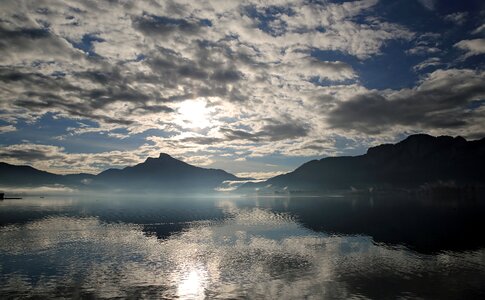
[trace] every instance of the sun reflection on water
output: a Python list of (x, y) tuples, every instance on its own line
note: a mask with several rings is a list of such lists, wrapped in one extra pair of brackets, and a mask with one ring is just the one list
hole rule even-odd
[(205, 297), (206, 279), (207, 281), (206, 274), (202, 270), (196, 269), (192, 269), (182, 277), (178, 284), (177, 291), (177, 295), (182, 299), (204, 299)]

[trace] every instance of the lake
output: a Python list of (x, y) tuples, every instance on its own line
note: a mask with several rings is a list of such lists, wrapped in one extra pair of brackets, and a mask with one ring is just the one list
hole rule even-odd
[(315, 197), (248, 197), (224, 195), (216, 197), (111, 197), (105, 196), (27, 197), (22, 200), (0, 200), (0, 298), (72, 297), (93, 298), (140, 298), (225, 299), (229, 298), (310, 299), (485, 299), (485, 205), (475, 199), (434, 199), (397, 195), (364, 196), (346, 195), (330, 195)]

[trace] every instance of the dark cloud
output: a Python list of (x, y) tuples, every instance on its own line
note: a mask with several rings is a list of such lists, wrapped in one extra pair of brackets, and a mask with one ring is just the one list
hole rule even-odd
[(38, 101), (28, 100), (19, 100), (15, 101), (15, 105), (30, 110), (28, 111), (38, 112), (42, 115), (45, 110), (52, 112), (56, 111), (62, 113), (66, 113), (70, 116), (74, 117), (87, 118), (92, 120), (101, 121), (110, 124), (129, 125), (133, 123), (133, 121), (127, 119), (119, 118), (115, 118), (104, 115), (94, 113), (92, 107), (85, 103), (74, 103), (65, 101), (61, 98), (57, 97), (53, 98), (42, 97), (43, 100)]
[(225, 136), (228, 140), (244, 140), (257, 141), (261, 138), (256, 134), (252, 133), (242, 130), (237, 130), (223, 127), (220, 130)]
[(186, 34), (195, 34), (199, 32), (202, 27), (207, 26), (207, 23), (201, 21), (193, 22), (183, 19), (172, 18), (164, 16), (158, 16), (154, 15), (144, 14), (143, 16), (133, 18), (133, 24), (134, 28), (149, 36), (165, 36), (176, 32)]
[(264, 125), (261, 130), (254, 133), (249, 132), (242, 130), (226, 128), (221, 128), (221, 132), (225, 135), (228, 140), (247, 140), (256, 142), (261, 141), (276, 141), (295, 138), (307, 136), (310, 130), (309, 126), (306, 124), (301, 124), (297, 122), (289, 123), (282, 123), (278, 121), (271, 121), (271, 124)]
[(236, 70), (217, 70), (211, 75), (211, 79), (220, 82), (234, 82), (240, 80), (242, 77), (242, 73)]
[(138, 111), (142, 113), (148, 111), (152, 113), (161, 113), (159, 112), (169, 113), (174, 112), (174, 109), (164, 105), (142, 105), (131, 110), (132, 112), (136, 112)]
[(300, 148), (302, 149), (313, 150), (319, 152), (321, 152), (327, 150), (334, 150), (332, 149), (328, 149), (330, 148), (324, 145), (316, 144), (308, 144), (310, 145), (305, 145)]
[[(172, 50), (163, 48), (159, 48), (146, 59), (146, 63), (152, 70), (158, 80), (157, 84), (164, 88), (177, 88), (180, 86), (189, 86), (191, 91), (190, 98), (205, 97), (221, 97), (231, 101), (241, 102), (247, 99), (247, 96), (242, 93), (237, 85), (244, 77), (243, 73), (238, 70), (234, 64), (229, 65), (218, 60), (213, 60), (209, 57), (218, 57), (227, 55), (225, 47), (210, 47), (203, 43), (194, 43), (195, 51), (194, 59), (189, 59)], [(181, 101), (189, 98), (180, 97)], [(230, 83), (231, 87), (227, 87)]]
[(223, 139), (211, 137), (187, 137), (189, 138), (184, 138), (179, 141), (182, 143), (193, 143), (201, 145), (210, 145), (218, 143), (224, 141)]
[(74, 75), (75, 76), (80, 79), (87, 79), (93, 82), (93, 83), (97, 83), (102, 85), (106, 85), (111, 84), (114, 82), (119, 82), (123, 81), (123, 78), (119, 69), (113, 68), (115, 69), (109, 70), (92, 70), (79, 72), (75, 72)]
[(38, 73), (28, 72), (24, 72), (17, 70), (21, 68), (9, 67), (0, 67), (0, 82), (7, 84), (12, 84), (16, 83), (26, 88), (29, 87), (26, 92), (34, 90), (38, 88), (51, 94), (57, 91), (63, 90), (64, 91), (80, 91), (80, 88), (77, 87), (68, 82), (64, 79), (60, 78), (56, 78), (42, 74)]
[(162, 78), (161, 83), (171, 87), (179, 85), (184, 80), (193, 80), (202, 81), (207, 80), (209, 76), (206, 70), (198, 66), (198, 62), (190, 60), (171, 50), (165, 49), (159, 49), (158, 53), (153, 53), (151, 57), (146, 61), (156, 75), (157, 74)]
[(68, 42), (52, 33), (48, 28), (37, 28), (33, 27), (17, 28), (6, 28), (0, 20), (0, 50), (1, 54), (0, 59), (8, 64), (14, 64), (25, 60), (29, 61), (38, 60), (53, 60), (51, 59), (64, 60), (75, 59), (80, 60), (83, 58), (81, 53), (71, 47)]
[(305, 124), (301, 124), (296, 122), (294, 123), (279, 123), (277, 122), (273, 124), (265, 125), (262, 129), (258, 134), (262, 136), (268, 136), (272, 141), (288, 139), (306, 136), (309, 132), (309, 126)]
[(22, 28), (11, 30), (4, 28), (0, 27), (0, 47), (2, 47), (6, 44), (9, 44), (13, 42), (18, 41), (22, 39), (38, 39), (49, 38), (51, 35), (47, 29), (39, 28)]
[(390, 98), (376, 92), (358, 95), (347, 101), (340, 103), (336, 108), (329, 112), (328, 122), (333, 128), (350, 129), (370, 134), (377, 134), (390, 129), (394, 126), (409, 126), (414, 128), (437, 129), (452, 129), (466, 126), (476, 122), (473, 110), (468, 109), (468, 105), (471, 101), (479, 99), (485, 95), (485, 86), (481, 79), (481, 75), (471, 71), (450, 70), (435, 72), (417, 88), (412, 90), (403, 90)]
[[(123, 102), (132, 104), (127, 112), (142, 115), (146, 112), (158, 112), (171, 113), (174, 109), (162, 104), (148, 104), (149, 101), (164, 102), (173, 100), (142, 93), (138, 90), (129, 87), (130, 77), (123, 76), (120, 70), (115, 68), (109, 71), (94, 71), (78, 72), (73, 74), (74, 78), (85, 79), (97, 84), (100, 88), (90, 88), (82, 86), (75, 86), (69, 79), (35, 73), (25, 73), (7, 68), (0, 68), (0, 82), (11, 85), (16, 84), (25, 89), (22, 94), (18, 93), (12, 103), (16, 106), (32, 112), (41, 113), (46, 110), (59, 112), (78, 117), (84, 117), (111, 124), (129, 125), (133, 123), (129, 117), (115, 118), (102, 114), (96, 113), (95, 110), (102, 109), (114, 103)], [(67, 99), (73, 96), (84, 101), (74, 101)]]
[(25, 149), (14, 149), (8, 148), (10, 149), (3, 149), (0, 153), (0, 159), (14, 159), (22, 161), (26, 161), (30, 162), (37, 161), (45, 161), (53, 159), (59, 159), (64, 156), (50, 153), (45, 149), (39, 148), (41, 149), (35, 149), (31, 148)]

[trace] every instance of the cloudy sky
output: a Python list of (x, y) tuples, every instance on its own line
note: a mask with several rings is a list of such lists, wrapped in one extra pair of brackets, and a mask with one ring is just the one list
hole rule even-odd
[(423, 132), (435, 135), (461, 135), (469, 139), (485, 137), (485, 1), (472, 1), (438, 0), (288, 1), (284, 0), (134, 1), (2, 0), (0, 6), (0, 160), (16, 164), (28, 164), (41, 169), (59, 173), (87, 172), (96, 173), (107, 168), (132, 165), (163, 152), (195, 165), (222, 168), (237, 174), (261, 177), (291, 170), (307, 160), (329, 156), (363, 154), (368, 146), (384, 142), (395, 142), (413, 133)]

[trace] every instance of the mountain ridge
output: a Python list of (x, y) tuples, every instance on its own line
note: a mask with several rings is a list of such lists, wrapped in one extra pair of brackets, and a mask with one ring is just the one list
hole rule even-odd
[[(258, 189), (265, 188), (304, 191), (324, 191), (340, 189), (399, 188), (413, 188), (438, 182), (453, 182), (459, 184), (483, 185), (485, 181), (485, 138), (469, 141), (462, 137), (440, 136), (436, 137), (425, 134), (415, 134), (395, 144), (382, 144), (369, 148), (365, 154), (354, 156), (327, 157), (306, 162), (291, 172), (273, 177), (261, 182), (243, 184), (239, 190)], [(89, 189), (113, 189), (159, 191), (202, 190), (213, 190), (225, 181), (243, 181), (249, 178), (240, 178), (221, 169), (204, 168), (191, 165), (162, 152), (158, 157), (148, 157), (144, 162), (119, 169), (108, 169), (96, 175), (88, 174), (77, 174), (61, 175), (39, 170), (29, 166), (17, 166), (0, 162), (0, 184), (18, 184), (26, 186), (49, 184), (60, 184)]]
[(369, 148), (365, 154), (354, 156), (328, 157), (304, 163), (293, 171), (285, 174), (279, 175), (259, 183), (250, 183), (243, 185), (241, 189), (259, 189), (263, 188), (305, 191), (311, 190), (316, 191), (342, 189), (395, 188), (393, 187), (416, 188), (424, 184), (451, 181), (458, 184), (472, 184), (479, 185), (485, 183), (485, 137), (479, 140), (467, 141), (462, 137), (439, 136), (435, 137), (425, 134), (409, 135), (406, 139), (394, 144), (384, 144)]

